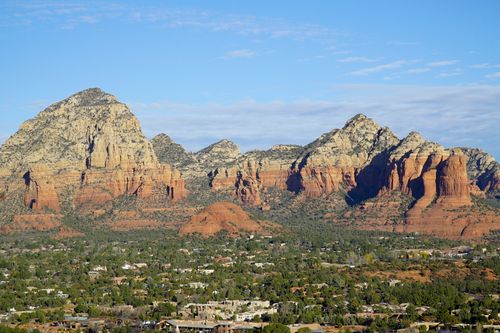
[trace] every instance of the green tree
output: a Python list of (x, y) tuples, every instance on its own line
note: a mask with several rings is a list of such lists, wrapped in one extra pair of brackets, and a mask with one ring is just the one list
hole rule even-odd
[(290, 328), (289, 330), (288, 326), (278, 323), (273, 323), (264, 327), (262, 331), (264, 333), (290, 333)]

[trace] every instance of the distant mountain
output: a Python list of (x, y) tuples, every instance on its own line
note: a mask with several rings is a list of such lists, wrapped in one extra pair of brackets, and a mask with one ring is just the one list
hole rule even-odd
[[(0, 209), (3, 222), (21, 224), (30, 221), (34, 228), (41, 228), (36, 219), (28, 214), (60, 213), (64, 211), (77, 211), (82, 214), (91, 215), (105, 207), (110, 207), (115, 198), (125, 195), (131, 195), (141, 198), (160, 197), (172, 201), (185, 198), (187, 194), (179, 172), (159, 162), (151, 144), (142, 133), (139, 122), (126, 105), (120, 102), (113, 96), (96, 88), (82, 91), (50, 106), (32, 119), (24, 123), (19, 130), (0, 147), (0, 188), (2, 200)], [(47, 217), (39, 216), (38, 221), (47, 221)], [(58, 215), (52, 214), (50, 220), (58, 219)]]
[[(150, 142), (144, 137), (138, 121), (126, 105), (98, 88), (82, 91), (48, 107), (33, 119), (26, 122), (0, 149), (0, 231), (9, 233), (28, 230), (69, 230), (64, 221), (67, 216), (86, 219), (96, 227), (114, 226), (119, 229), (149, 227), (179, 227), (186, 233), (207, 229), (239, 234), (234, 227), (244, 212), (219, 214), (219, 211), (240, 211), (234, 203), (250, 209), (261, 209), (261, 214), (285, 223), (288, 217), (306, 213), (319, 221), (328, 221), (352, 228), (424, 233), (447, 238), (479, 238), (500, 227), (499, 193), (500, 189), (500, 164), (490, 155), (478, 149), (470, 148), (447, 149), (413, 131), (401, 140), (388, 128), (361, 114), (349, 119), (343, 128), (330, 131), (304, 147), (295, 145), (277, 145), (269, 149), (241, 153), (238, 146), (229, 140), (222, 140), (194, 153), (187, 151), (165, 134), (158, 135)], [(220, 200), (233, 202), (210, 206)], [(210, 219), (208, 226), (201, 227), (205, 218)], [(72, 231), (66, 234), (81, 235), (79, 230)]]
[(195, 156), (191, 153), (184, 149), (181, 145), (174, 142), (172, 140), (168, 135), (162, 133), (154, 137), (151, 142), (154, 150), (160, 162), (169, 164), (173, 166), (178, 169), (188, 166), (197, 162)]

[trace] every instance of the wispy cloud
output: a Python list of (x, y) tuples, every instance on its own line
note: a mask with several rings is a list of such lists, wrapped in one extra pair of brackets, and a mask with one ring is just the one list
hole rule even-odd
[(336, 60), (338, 61), (336, 62), (347, 63), (355, 63), (359, 62), (363, 63), (370, 62), (376, 62), (381, 60), (376, 58), (372, 58), (361, 56), (356, 56), (354, 57), (348, 57)]
[(486, 78), (491, 79), (500, 79), (500, 72), (496, 72), (491, 74), (490, 74), (486, 76)]
[(479, 64), (471, 65), (470, 68), (477, 69), (485, 69), (496, 68), (500, 68), (500, 64), (480, 63), (482, 64)]
[(408, 68), (407, 73), (412, 74), (416, 74), (423, 73), (431, 71), (431, 69), (429, 68), (423, 67), (419, 67), (421, 68), (415, 68), (409, 69)]
[(450, 66), (458, 63), (460, 61), (458, 60), (443, 60), (439, 61), (436, 61), (427, 63), (427, 66), (430, 67), (439, 67)]
[(350, 74), (353, 75), (367, 75), (369, 74), (381, 72), (393, 69), (397, 69), (401, 67), (407, 63), (407, 61), (403, 60), (399, 60), (393, 62), (376, 66), (365, 68), (351, 72)]
[(197, 150), (222, 138), (229, 138), (241, 145), (243, 150), (258, 148), (267, 148), (278, 143), (307, 144), (326, 131), (342, 127), (346, 120), (358, 113), (366, 114), (382, 125), (389, 126), (399, 137), (403, 137), (413, 130), (419, 131), (427, 138), (449, 147), (458, 146), (475, 146), (483, 148), (499, 157), (500, 149), (497, 144), (500, 140), (500, 134), (496, 124), (500, 123), (500, 114), (497, 109), (500, 104), (500, 86), (493, 85), (479, 86), (432, 86), (428, 87), (388, 85), (345, 85), (335, 87), (336, 100), (313, 100), (258, 102), (254, 100), (246, 100), (232, 104), (212, 104), (196, 105), (164, 101), (157, 103), (132, 103), (132, 109), (137, 113), (149, 137), (164, 131), (192, 150)]
[(240, 50), (235, 50), (227, 52), (225, 55), (220, 58), (224, 59), (243, 58), (250, 58), (255, 56), (257, 54), (254, 51), (246, 49), (238, 49)]
[(397, 40), (393, 40), (386, 43), (389, 45), (402, 46), (415, 46), (420, 44), (418, 42), (404, 41)]
[(437, 77), (444, 78), (451, 77), (463, 74), (463, 70), (460, 68), (455, 68), (447, 71), (443, 71), (438, 74)]
[(316, 39), (329, 44), (340, 35), (337, 31), (314, 24), (299, 24), (282, 19), (244, 15), (232, 15), (211, 11), (195, 9), (180, 9), (166, 5), (160, 6), (148, 6), (147, 4), (115, 2), (97, 2), (91, 1), (78, 3), (58, 1), (51, 1), (28, 3), (13, 1), (0, 4), (0, 27), (50, 25), (55, 26), (61, 29), (73, 29), (79, 26), (111, 21), (124, 22), (134, 24), (145, 23), (171, 29), (185, 28), (192, 29), (202, 29), (214, 32), (225, 32), (237, 34), (273, 38), (286, 38), (299, 40)]
[(324, 59), (327, 57), (323, 55), (314, 55), (316, 56), (307, 57), (298, 59), (299, 62), (309, 62)]

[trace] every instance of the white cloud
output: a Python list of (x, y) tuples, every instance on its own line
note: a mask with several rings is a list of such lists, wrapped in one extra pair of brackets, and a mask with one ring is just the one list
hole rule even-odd
[(429, 68), (415, 68), (407, 70), (407, 73), (411, 74), (415, 74), (428, 72), (432, 70)]
[(338, 61), (336, 62), (347, 63), (366, 62), (376, 62), (380, 60), (381, 59), (370, 58), (362, 56), (358, 56), (354, 57), (348, 57), (336, 60)]
[(416, 42), (406, 41), (392, 40), (394, 41), (390, 41), (386, 43), (389, 45), (402, 46), (415, 46), (420, 44)]
[(477, 146), (500, 157), (500, 133), (497, 129), (500, 119), (498, 108), (500, 104), (500, 86), (493, 85), (477, 86), (430, 86), (366, 85), (345, 85), (336, 87), (332, 95), (337, 96), (335, 100), (314, 100), (259, 102), (252, 100), (246, 100), (232, 104), (214, 104), (196, 105), (170, 102), (150, 103), (131, 103), (132, 109), (139, 116), (148, 136), (152, 136), (161, 132), (165, 132), (190, 149), (197, 150), (222, 138), (229, 138), (241, 145), (243, 150), (259, 148), (266, 148), (278, 143), (307, 144), (323, 133), (332, 129), (342, 127), (346, 120), (358, 113), (366, 114), (382, 125), (390, 127), (399, 137), (403, 137), (413, 130), (419, 131), (427, 138), (449, 147), (456, 146)]
[(222, 57), (223, 59), (242, 58), (248, 58), (253, 57), (257, 54), (255, 52), (247, 49), (238, 49), (240, 50), (235, 50), (228, 52)]
[(464, 72), (463, 71), (461, 68), (456, 68), (454, 69), (440, 72), (440, 73), (436, 76), (442, 78), (451, 77), (455, 76), (460, 75)]
[(444, 60), (440, 61), (436, 61), (427, 63), (427, 66), (432, 67), (439, 67), (450, 66), (458, 63), (460, 61), (456, 60)]
[(389, 63), (372, 67), (365, 68), (351, 72), (350, 74), (355, 75), (366, 75), (380, 72), (392, 69), (396, 69), (401, 67), (407, 63), (407, 61), (401, 60), (397, 61), (396, 61)]
[(500, 68), (500, 64), (495, 64), (485, 63), (481, 63), (483, 64), (479, 64), (471, 65), (470, 68), (477, 69), (483, 69), (496, 68)]
[(52, 1), (29, 3), (13, 1), (15, 2), (0, 3), (0, 27), (25, 26), (33, 26), (41, 24), (47, 24), (55, 26), (61, 29), (73, 29), (81, 25), (95, 24), (100, 22), (119, 21), (135, 24), (140, 23), (147, 23), (156, 25), (163, 28), (176, 29), (180, 28), (209, 30), (215, 32), (225, 32), (237, 34), (273, 38), (286, 38), (298, 40), (315, 39), (330, 42), (340, 35), (337, 31), (314, 24), (299, 24), (280, 19), (247, 15), (233, 15), (197, 9), (181, 9), (167, 6), (151, 6), (135, 3), (126, 4), (121, 2), (62, 2)]
[(491, 74), (490, 74), (486, 76), (486, 78), (491, 79), (500, 79), (500, 72), (496, 72)]
[(299, 62), (308, 62), (318, 60), (324, 59), (327, 58), (323, 55), (317, 55), (315, 56), (303, 58), (298, 59)]

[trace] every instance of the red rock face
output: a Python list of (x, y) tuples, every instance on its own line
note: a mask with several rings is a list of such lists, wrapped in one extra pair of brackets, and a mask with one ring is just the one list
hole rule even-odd
[[(178, 171), (172, 169), (167, 165), (162, 165), (155, 169), (110, 169), (92, 169), (86, 170), (80, 174), (76, 172), (72, 172), (55, 174), (44, 166), (37, 166), (32, 168), (16, 181), (25, 185), (24, 205), (35, 212), (42, 212), (46, 210), (60, 212), (60, 196), (67, 188), (76, 188), (73, 200), (75, 207), (81, 209), (98, 207), (121, 195), (133, 195), (145, 199), (160, 193), (164, 194), (172, 201), (177, 201), (187, 197), (187, 192), (184, 181)], [(11, 188), (18, 188), (17, 184), (12, 184)]]
[(382, 189), (381, 194), (388, 191), (399, 190), (416, 198), (415, 209), (422, 209), (428, 206), (435, 200), (439, 203), (445, 204), (449, 206), (455, 206), (470, 205), (472, 202), (470, 196), (470, 183), (467, 176), (466, 167), (467, 158), (463, 154), (455, 153), (448, 157), (441, 154), (433, 153), (426, 157), (418, 156), (420, 157), (413, 156), (405, 157), (398, 161), (393, 161), (387, 168), (385, 185)]
[[(429, 155), (420, 177), (416, 179), (421, 183), (421, 195), (406, 214), (406, 224), (396, 227), (395, 231), (420, 232), (439, 237), (452, 238), (472, 238), (479, 237), (493, 230), (500, 228), (498, 216), (486, 210), (475, 210), (467, 208), (473, 204), (470, 195), (470, 183), (467, 176), (466, 169), (467, 157), (459, 153), (454, 153), (448, 157), (443, 157), (439, 155)], [(416, 185), (416, 191), (420, 191)]]
[[(500, 217), (492, 209), (473, 206), (470, 193), (475, 190), (467, 176), (467, 157), (459, 151), (446, 152), (442, 151), (427, 154), (405, 154), (398, 160), (394, 160), (389, 164), (385, 173), (385, 185), (381, 190), (375, 202), (381, 207), (375, 208), (363, 205), (356, 212), (362, 219), (364, 211), (369, 210), (366, 215), (373, 218), (364, 218), (363, 223), (357, 226), (358, 228), (404, 232), (418, 232), (444, 238), (461, 239), (469, 239), (478, 238), (494, 230), (500, 229)], [(402, 219), (391, 215), (391, 210), (387, 211), (385, 203), (391, 191), (400, 191), (414, 197), (415, 201)]]
[(218, 169), (211, 182), (211, 187), (213, 191), (224, 190), (232, 190), (236, 197), (240, 199), (242, 203), (257, 206), (262, 204), (260, 193), (264, 188), (275, 187), (283, 190), (287, 189), (287, 181), (290, 171), (290, 163), (284, 163), (280, 161), (264, 160), (258, 162), (252, 159), (244, 161), (241, 165), (226, 169), (224, 168)]
[(58, 193), (56, 192), (54, 184), (54, 178), (51, 172), (46, 167), (38, 165), (33, 167), (23, 175), (24, 181), (26, 187), (25, 191), (24, 200), (25, 206), (36, 212), (42, 211), (46, 209), (52, 210), (57, 212), (60, 211), (60, 206)]
[(294, 169), (289, 178), (297, 178), (293, 181), (289, 181), (289, 189), (296, 192), (302, 191), (306, 197), (315, 198), (325, 194), (329, 194), (338, 191), (342, 187), (352, 188), (356, 187), (356, 177), (357, 169), (353, 167), (347, 167), (323, 166), (321, 167), (307, 166), (299, 170)]
[(71, 199), (76, 208), (86, 208), (99, 206), (121, 195), (134, 195), (140, 198), (148, 198), (158, 193), (172, 202), (187, 197), (184, 181), (179, 172), (166, 165), (159, 164), (151, 144), (142, 133), (139, 122), (126, 105), (117, 101), (115, 97), (98, 89), (88, 89), (50, 106), (33, 119), (24, 123), (18, 132), (8, 139), (0, 149), (0, 187), (7, 189), (0, 193), (7, 193), (25, 187), (24, 204), (34, 212), (42, 212), (46, 210), (61, 211), (61, 196)]
[(472, 204), (469, 188), (470, 183), (468, 179), (466, 169), (467, 157), (461, 154), (459, 155), (452, 155), (441, 163), (438, 174), (437, 187), (438, 185), (438, 203), (451, 207), (468, 206)]
[(148, 198), (158, 191), (163, 191), (173, 201), (184, 199), (187, 195), (184, 182), (179, 172), (171, 169), (169, 165), (161, 165), (157, 168), (153, 169), (116, 169), (112, 170), (100, 169), (90, 169), (82, 173), (80, 180), (80, 186), (76, 198), (78, 203), (82, 204), (88, 201), (102, 202), (106, 202), (119, 195), (135, 195), (141, 198)]

